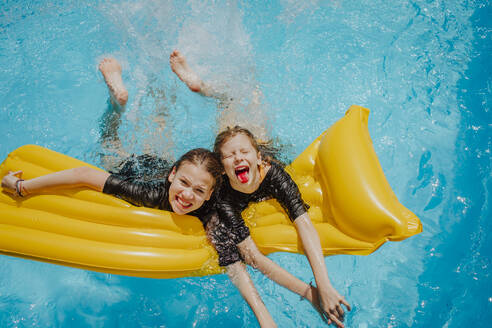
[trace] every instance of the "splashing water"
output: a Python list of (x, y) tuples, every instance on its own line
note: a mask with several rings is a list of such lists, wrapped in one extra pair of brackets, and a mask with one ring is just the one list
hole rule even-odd
[[(471, 321), (478, 327), (488, 327), (492, 311), (490, 212), (491, 50), (490, 4), (485, 1), (415, 1), (411, 2), (277, 1), (92, 1), (82, 3), (68, 0), (63, 2), (8, 1), (0, 4), (0, 128), (4, 134), (0, 147), (2, 158), (19, 146), (33, 142), (101, 166), (102, 135), (115, 113), (108, 105), (108, 93), (97, 67), (100, 59), (111, 54), (123, 64), (123, 77), (131, 95), (126, 109), (118, 114), (115, 132), (125, 153), (155, 152), (171, 159), (194, 147), (210, 147), (219, 126), (218, 115), (259, 127), (266, 126), (269, 135), (288, 147), (286, 157), (291, 160), (354, 103), (370, 108), (369, 131), (387, 178), (401, 202), (422, 218), (424, 233), (400, 243), (389, 243), (368, 257), (336, 256), (325, 259), (332, 283), (354, 308), (345, 321), (348, 327), (459, 327)], [(130, 278), (85, 271), (4, 256), (0, 256), (0, 327), (34, 326), (151, 327), (221, 327), (258, 325), (253, 314), (225, 275), (199, 278), (160, 280)], [(311, 306), (252, 269), (253, 280), (279, 327), (315, 327), (323, 324)], [(234, 110), (226, 111), (220, 101), (194, 94), (169, 70), (169, 53), (178, 48), (201, 77), (219, 91), (234, 99)], [(269, 256), (303, 281), (313, 280), (310, 268), (304, 256), (279, 253)]]

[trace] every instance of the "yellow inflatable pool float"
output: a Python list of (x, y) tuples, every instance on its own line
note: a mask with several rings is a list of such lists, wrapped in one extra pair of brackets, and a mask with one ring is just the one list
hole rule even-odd
[[(94, 191), (80, 188), (18, 198), (1, 191), (0, 196), (0, 252), (4, 254), (108, 273), (155, 278), (167, 278), (208, 275), (221, 272), (214, 249), (208, 242), (200, 221), (192, 216), (179, 216), (169, 212), (133, 206), (122, 200)], [(367, 128), (369, 110), (353, 105), (342, 118), (313, 142), (287, 169), (299, 186), (304, 199), (311, 207), (309, 213), (320, 236), (324, 254), (350, 254), (367, 255), (379, 248), (384, 242), (401, 240), (423, 231), (421, 223), (413, 213), (400, 204), (386, 180), (374, 150)], [(303, 252), (295, 229), (278, 203), (274, 199), (249, 206), (243, 213), (253, 238), (262, 252), (267, 254), (276, 251)], [(9, 171), (23, 170), (25, 180), (56, 171), (82, 166), (93, 166), (70, 157), (39, 146), (26, 145), (12, 152), (0, 166), (0, 175), (4, 176)]]

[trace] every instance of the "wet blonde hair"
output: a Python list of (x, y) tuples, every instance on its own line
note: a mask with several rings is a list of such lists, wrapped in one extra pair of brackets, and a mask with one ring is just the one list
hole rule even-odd
[(247, 136), (256, 152), (261, 154), (263, 162), (271, 163), (272, 161), (284, 166), (284, 164), (278, 161), (277, 157), (279, 150), (272, 145), (272, 141), (270, 140), (265, 141), (256, 139), (252, 133), (247, 129), (240, 126), (235, 126), (233, 127), (227, 127), (227, 129), (223, 131), (218, 134), (215, 140), (214, 147), (214, 152), (222, 159), (222, 155), (221, 148), (228, 140), (237, 135), (240, 134)]

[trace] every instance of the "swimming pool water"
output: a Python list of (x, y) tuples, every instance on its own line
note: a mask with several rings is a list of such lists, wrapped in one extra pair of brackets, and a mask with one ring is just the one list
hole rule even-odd
[[(348, 327), (459, 327), (470, 324), (477, 327), (488, 327), (492, 318), (492, 286), (490, 273), (492, 249), (491, 226), (491, 96), (492, 10), (488, 1), (270, 1), (64, 1), (5, 1), (0, 4), (0, 153), (2, 159), (15, 148), (32, 142), (98, 165), (107, 150), (101, 146), (101, 134), (113, 113), (108, 103), (108, 93), (96, 65), (103, 56), (113, 55), (123, 63), (123, 77), (130, 93), (129, 103), (120, 118), (119, 136), (126, 152), (168, 153), (174, 158), (191, 147), (210, 147), (217, 129), (218, 102), (190, 93), (169, 69), (168, 56), (177, 47), (204, 78), (239, 101), (238, 118), (251, 117), (251, 92), (261, 91), (258, 123), (266, 122), (272, 134), (285, 148), (284, 157), (294, 159), (311, 141), (343, 115), (352, 103), (370, 108), (369, 130), (384, 172), (400, 201), (422, 219), (424, 232), (403, 242), (388, 243), (371, 256), (337, 256), (325, 258), (332, 282), (355, 308), (345, 319)], [(226, 276), (161, 280), (125, 277), (91, 272), (0, 255), (0, 327), (255, 327), (256, 319)], [(256, 285), (279, 327), (316, 327), (324, 325), (308, 303), (251, 270)], [(270, 257), (305, 281), (313, 281), (305, 257), (277, 252)]]

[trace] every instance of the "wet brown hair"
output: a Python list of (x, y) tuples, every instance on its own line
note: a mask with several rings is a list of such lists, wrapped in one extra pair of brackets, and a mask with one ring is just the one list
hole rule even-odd
[(215, 181), (214, 187), (220, 184), (223, 172), (223, 168), (221, 162), (218, 157), (215, 153), (203, 148), (197, 148), (189, 151), (183, 155), (175, 162), (174, 166), (177, 172), (182, 165), (182, 164), (186, 162), (198, 166), (204, 166), (207, 172), (211, 174)]

